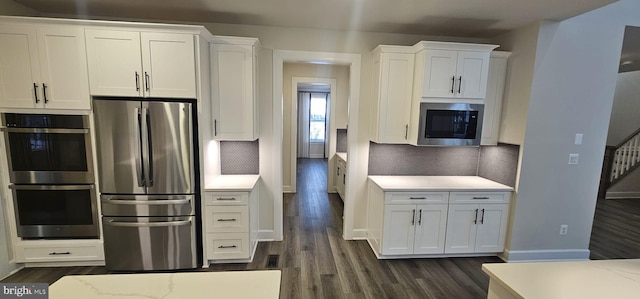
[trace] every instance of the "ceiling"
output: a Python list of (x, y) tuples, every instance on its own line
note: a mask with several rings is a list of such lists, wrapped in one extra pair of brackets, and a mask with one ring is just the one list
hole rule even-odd
[(396, 0), (194, 0), (14, 0), (44, 14), (55, 15), (73, 15), (83, 18), (101, 18), (163, 20), (169, 21), (223, 23), (312, 28), (339, 30), (355, 30), (360, 31), (488, 38), (541, 19), (554, 20), (562, 20), (594, 9), (616, 1), (617, 0)]

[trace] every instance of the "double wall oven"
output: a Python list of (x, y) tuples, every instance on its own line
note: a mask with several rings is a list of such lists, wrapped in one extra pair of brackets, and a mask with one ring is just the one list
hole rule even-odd
[(53, 238), (99, 238), (97, 203), (94, 181), (93, 158), (89, 125), (89, 117), (85, 115), (60, 115), (3, 113), (2, 118), (2, 130), (4, 134), (8, 162), (9, 174), (19, 237), (26, 239)]

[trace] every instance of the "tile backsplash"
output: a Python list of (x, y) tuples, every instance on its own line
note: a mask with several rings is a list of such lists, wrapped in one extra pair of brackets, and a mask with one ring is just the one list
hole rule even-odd
[(337, 129), (336, 151), (337, 152), (347, 152), (347, 129)]
[(254, 141), (220, 141), (220, 159), (221, 175), (227, 175), (252, 174), (259, 174), (259, 140)]
[(421, 147), (408, 145), (380, 144), (371, 142), (369, 152), (368, 175), (415, 175), (438, 176), (481, 176), (509, 186), (515, 185), (519, 149), (517, 145), (500, 144), (496, 146), (464, 147)]

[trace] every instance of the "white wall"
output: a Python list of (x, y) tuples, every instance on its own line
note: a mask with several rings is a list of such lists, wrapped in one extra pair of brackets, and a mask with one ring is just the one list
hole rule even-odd
[(631, 134), (640, 128), (640, 71), (619, 73), (617, 77), (615, 95), (613, 104), (613, 108), (609, 125), (607, 144), (609, 146), (616, 146)]
[[(510, 261), (556, 259), (587, 259), (589, 255), (588, 249), (609, 120), (615, 88), (618, 66), (625, 24), (640, 24), (640, 1), (621, 1), (583, 15), (561, 22), (544, 22), (540, 25), (529, 105), (521, 159), (521, 170), (517, 197), (514, 202), (510, 238), (505, 257)], [(568, 165), (569, 153), (580, 153), (580, 164)], [(575, 133), (584, 133), (583, 145), (574, 145)], [(560, 224), (567, 224), (570, 232), (564, 236), (559, 235)]]

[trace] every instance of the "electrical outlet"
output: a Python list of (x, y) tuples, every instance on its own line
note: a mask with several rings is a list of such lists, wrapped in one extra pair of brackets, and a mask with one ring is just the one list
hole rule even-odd
[(579, 154), (570, 154), (569, 161), (569, 163), (567, 164), (573, 165), (578, 164)]
[(560, 235), (567, 235), (568, 231), (568, 225), (565, 224), (560, 226)]

